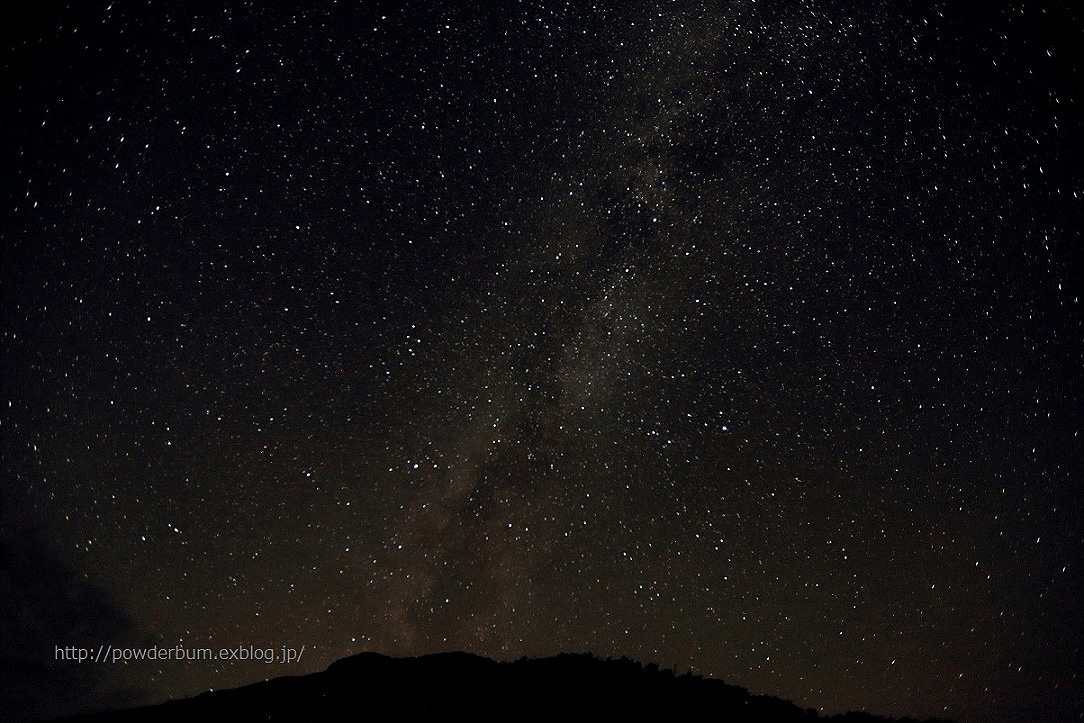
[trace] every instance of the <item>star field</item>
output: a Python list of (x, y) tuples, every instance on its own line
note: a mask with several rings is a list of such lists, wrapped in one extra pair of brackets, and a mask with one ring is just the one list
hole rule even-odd
[[(833, 713), (862, 708), (886, 715), (1061, 719), (1081, 715), (1081, 402), (1082, 322), (1080, 300), (1082, 16), (1059, 1), (964, 7), (949, 3), (742, 2), (599, 4), (524, 2), (503, 6), (230, 2), (196, 7), (123, 1), (46, 5), (5, 31), (0, 435), (3, 473), (4, 678), (53, 691), (24, 710), (61, 713), (156, 700), (316, 670), (363, 649), (399, 656), (460, 649), (501, 659), (584, 651), (687, 669)], [(170, 661), (95, 667), (53, 660), (54, 645), (307, 645), (298, 666)]]

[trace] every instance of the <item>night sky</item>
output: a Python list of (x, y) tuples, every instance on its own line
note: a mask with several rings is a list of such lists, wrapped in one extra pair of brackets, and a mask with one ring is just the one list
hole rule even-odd
[[(0, 440), (4, 704), (12, 714), (66, 712), (150, 701), (318, 670), (355, 651), (408, 655), (459, 649), (501, 659), (585, 651), (690, 670), (814, 708), (981, 719), (1076, 718), (1084, 698), (1081, 443), (1084, 13), (1067, 3), (846, 2), (426, 3), (144, 2), (32, 3), (35, 12), (3, 21)], [(302, 663), (167, 662), (96, 666), (55, 660), (55, 645), (307, 646)]]

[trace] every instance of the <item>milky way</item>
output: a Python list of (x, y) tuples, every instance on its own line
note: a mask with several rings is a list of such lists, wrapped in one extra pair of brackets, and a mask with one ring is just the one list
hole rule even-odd
[[(1080, 414), (1081, 16), (1061, 2), (964, 9), (951, 4), (810, 2), (638, 3), (607, 9), (541, 2), (506, 8), (246, 4), (185, 8), (149, 3), (87, 3), (21, 18), (5, 36), (2, 388), (3, 487), (5, 711), (30, 716), (149, 701), (316, 669), (364, 649), (401, 656), (460, 649), (502, 659), (577, 651), (640, 659), (716, 677), (821, 710), (990, 719), (1079, 714), (1081, 627), (1063, 625), (1081, 614)], [(55, 645), (307, 645), (304, 662), (288, 666), (202, 661), (90, 666), (55, 660)]]

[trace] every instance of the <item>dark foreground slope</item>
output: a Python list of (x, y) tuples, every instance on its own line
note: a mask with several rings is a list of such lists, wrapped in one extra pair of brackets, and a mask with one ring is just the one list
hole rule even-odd
[[(288, 721), (361, 721), (373, 716), (469, 716), (473, 718), (583, 718), (588, 716), (603, 720), (690, 717), (699, 720), (734, 721), (793, 721), (817, 719), (817, 715), (778, 698), (751, 695), (743, 688), (691, 675), (679, 675), (625, 659), (602, 661), (590, 655), (568, 655), (503, 663), (464, 653), (451, 653), (412, 658), (391, 658), (376, 654), (363, 654), (340, 660), (323, 672), (299, 677), (284, 677), (231, 690), (208, 692), (192, 698), (137, 709), (80, 716), (70, 720), (82, 723), (101, 722), (233, 720)], [(889, 720), (855, 713), (835, 718), (858, 721)]]

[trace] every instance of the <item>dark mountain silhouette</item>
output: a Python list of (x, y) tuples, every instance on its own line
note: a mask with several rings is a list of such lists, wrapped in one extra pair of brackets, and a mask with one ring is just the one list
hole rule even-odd
[[(564, 654), (553, 657), (504, 663), (457, 651), (414, 658), (392, 658), (370, 652), (339, 660), (323, 672), (297, 677), (283, 677), (231, 690), (208, 692), (195, 697), (142, 708), (78, 716), (67, 720), (82, 723), (128, 723), (138, 721), (258, 720), (263, 721), (362, 721), (374, 716), (400, 717), (465, 715), (475, 719), (559, 719), (593, 717), (600, 720), (629, 719), (747, 721), (805, 721), (819, 719), (816, 712), (770, 696), (751, 695), (746, 689), (690, 674), (681, 675), (627, 659), (601, 660), (589, 654)], [(857, 722), (893, 720), (864, 713), (850, 713), (822, 719)]]

